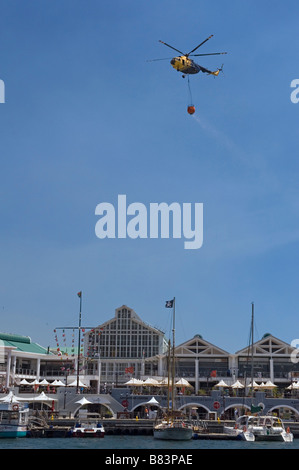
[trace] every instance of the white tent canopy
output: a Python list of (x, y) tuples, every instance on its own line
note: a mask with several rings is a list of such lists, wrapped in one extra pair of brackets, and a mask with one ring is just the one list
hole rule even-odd
[[(159, 384), (161, 386), (168, 386), (168, 378), (165, 378), (161, 380)], [(172, 383), (171, 379), (170, 378), (169, 385), (173, 384)]]
[(148, 377), (143, 383), (146, 387), (147, 385), (150, 386), (158, 386), (160, 385), (158, 381), (156, 379)]
[(131, 378), (129, 381), (124, 384), (125, 385), (139, 386), (143, 386), (144, 384), (144, 382), (143, 381), (139, 379)]
[(0, 399), (1, 402), (8, 403), (18, 403), (23, 401), (27, 401), (26, 402), (29, 400), (19, 397), (15, 396), (13, 392), (11, 390), (6, 396)]
[(156, 397), (152, 397), (147, 403), (146, 401), (146, 404), (153, 405), (159, 405), (159, 402), (154, 398)]
[(244, 388), (244, 385), (238, 380), (230, 387), (235, 388)]
[[(255, 388), (259, 388), (260, 387), (254, 380), (253, 382), (253, 387)], [(252, 386), (251, 382), (248, 386), (248, 387), (252, 387)]]
[(277, 387), (277, 385), (273, 384), (269, 379), (269, 382), (268, 380), (264, 386), (264, 388), (272, 389)]
[[(69, 384), (67, 384), (67, 386), (72, 387), (76, 387), (77, 385), (77, 379), (75, 380)], [(78, 384), (80, 388), (81, 387), (85, 388), (88, 386), (86, 385), (82, 382), (81, 383), (80, 379)]]
[(228, 383), (227, 385), (222, 379), (218, 384), (214, 385), (217, 387), (229, 387)]
[(291, 390), (294, 389), (299, 389), (299, 384), (298, 382), (294, 382), (292, 383), (286, 388)]
[(32, 383), (27, 381), (26, 379), (22, 379), (20, 382), (20, 385), (32, 385)]
[(181, 387), (192, 387), (192, 386), (188, 381), (183, 378), (182, 378), (176, 382), (175, 385)]
[(76, 403), (80, 404), (82, 406), (86, 404), (91, 404), (92, 402), (88, 400), (84, 397), (81, 398), (81, 399), (75, 402)]
[(56, 380), (49, 385), (53, 386), (65, 386), (65, 384), (61, 381), (56, 379)]
[(25, 401), (40, 402), (48, 402), (57, 401), (57, 399), (52, 398), (48, 396), (43, 392), (41, 392), (38, 396), (31, 398), (29, 398)]
[(44, 379), (38, 384), (41, 385), (49, 385), (49, 382), (45, 379)]

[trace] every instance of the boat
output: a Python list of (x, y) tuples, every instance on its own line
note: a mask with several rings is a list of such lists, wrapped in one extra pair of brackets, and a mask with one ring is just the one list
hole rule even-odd
[(162, 440), (190, 440), (193, 436), (193, 430), (191, 426), (183, 421), (179, 420), (172, 420), (168, 421), (163, 419), (159, 424), (155, 425), (154, 430), (154, 438)]
[(28, 420), (29, 412), (28, 403), (2, 402), (0, 405), (0, 438), (11, 438), (26, 437), (28, 429)]
[[(168, 379), (167, 383), (168, 389), (167, 408), (162, 419), (156, 421), (153, 430), (153, 435), (155, 439), (166, 440), (191, 440), (193, 436), (193, 426), (181, 412), (175, 409), (175, 299), (166, 302), (166, 307), (173, 308), (173, 331), (172, 358), (171, 357), (171, 345), (169, 340), (168, 357)], [(171, 393), (171, 405), (170, 402), (170, 391)], [(172, 361), (172, 368), (170, 366)]]
[(105, 430), (103, 425), (100, 423), (96, 423), (96, 424), (88, 422), (89, 423), (76, 423), (74, 427), (70, 430), (70, 437), (75, 437), (84, 438), (88, 437), (95, 438), (104, 438), (105, 434)]
[(242, 440), (251, 441), (272, 441), (293, 442), (293, 434), (291, 433), (289, 428), (286, 429), (281, 419), (272, 415), (259, 416), (249, 415), (243, 415), (237, 419), (234, 427), (224, 426), (224, 433), (234, 435)]

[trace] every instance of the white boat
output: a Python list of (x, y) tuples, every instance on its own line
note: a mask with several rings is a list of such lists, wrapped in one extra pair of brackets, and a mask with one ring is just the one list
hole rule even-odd
[(28, 429), (28, 421), (29, 409), (27, 403), (3, 402), (0, 405), (0, 438), (9, 438), (26, 437)]
[(91, 423), (87, 422), (89, 423), (76, 423), (74, 427), (71, 429), (70, 433), (70, 437), (80, 437), (104, 438), (105, 434), (105, 430), (103, 425), (101, 423), (93, 424), (95, 423)]
[[(165, 415), (161, 420), (156, 422), (153, 429), (153, 435), (155, 439), (166, 440), (191, 440), (193, 436), (193, 427), (183, 415), (177, 410), (175, 410), (175, 381), (174, 383), (175, 375), (175, 297), (173, 300), (166, 302), (166, 307), (170, 307), (173, 308), (173, 331), (172, 358), (170, 352), (171, 351), (170, 340), (169, 343), (168, 372), (168, 379), (167, 383), (168, 389), (168, 403)], [(171, 407), (170, 404), (170, 390), (171, 392)]]
[(249, 430), (247, 426), (247, 419), (243, 421), (243, 418), (249, 418), (246, 416), (241, 416), (236, 422), (234, 427), (228, 426), (224, 426), (224, 433), (229, 435), (234, 436), (238, 439), (247, 441), (251, 442), (255, 441), (255, 436), (251, 429)]
[(232, 434), (244, 440), (253, 441), (276, 441), (293, 442), (293, 434), (291, 433), (289, 428), (286, 429), (281, 419), (275, 416), (270, 415), (260, 416), (250, 416), (244, 415), (237, 419), (234, 427), (224, 426), (224, 433)]

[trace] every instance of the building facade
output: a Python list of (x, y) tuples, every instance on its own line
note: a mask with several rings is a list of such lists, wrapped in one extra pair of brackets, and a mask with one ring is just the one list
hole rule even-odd
[[(0, 382), (4, 388), (19, 384), (23, 378), (30, 380), (49, 380), (62, 379), (65, 383), (76, 378), (78, 363), (80, 379), (98, 394), (103, 386), (110, 388), (124, 385), (131, 377), (142, 379), (153, 377), (160, 379), (167, 377), (168, 359), (168, 343), (162, 331), (145, 323), (132, 308), (124, 305), (116, 309), (113, 318), (84, 333), (83, 351), (78, 362), (78, 353), (70, 355), (63, 351), (52, 351), (33, 342), (26, 336), (0, 334)], [(260, 383), (270, 380), (280, 387), (287, 387), (292, 380), (299, 380), (299, 367), (294, 357), (297, 349), (267, 332), (259, 341), (254, 343), (253, 348), (249, 346), (234, 353), (228, 352), (204, 339), (200, 334), (175, 347), (176, 367), (176, 379), (184, 378), (193, 386), (195, 393), (212, 388), (222, 379), (229, 385), (238, 379), (245, 381), (251, 379), (252, 370), (254, 380)]]
[(146, 359), (150, 357), (155, 357), (164, 353), (167, 347), (167, 343), (163, 332), (145, 323), (136, 313), (133, 309), (125, 305), (123, 305), (115, 310), (115, 316), (97, 327), (85, 333), (84, 342), (84, 357), (87, 363), (87, 373), (92, 381), (99, 381), (103, 384), (114, 385), (119, 385), (123, 384), (133, 376), (137, 378), (145, 374), (145, 367)]

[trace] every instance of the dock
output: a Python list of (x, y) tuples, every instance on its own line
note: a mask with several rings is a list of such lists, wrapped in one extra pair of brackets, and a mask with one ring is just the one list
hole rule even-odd
[[(104, 426), (106, 435), (138, 435), (149, 436), (153, 435), (154, 420), (150, 419), (112, 419), (102, 419), (101, 421)], [(70, 430), (75, 424), (77, 420), (73, 419), (63, 419), (59, 419), (51, 420), (43, 425), (31, 425), (28, 433), (28, 437), (60, 438), (69, 437)], [(233, 426), (234, 421), (210, 421), (206, 420), (203, 427), (194, 426), (194, 439), (210, 440), (235, 440), (236, 436), (228, 435), (223, 432), (224, 425)], [(299, 438), (299, 422), (285, 422), (285, 426), (289, 427), (295, 438)], [(93, 417), (89, 422), (96, 421)]]

